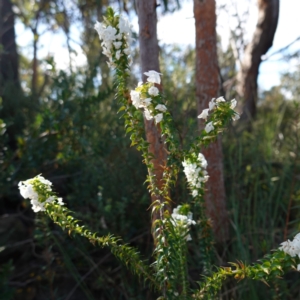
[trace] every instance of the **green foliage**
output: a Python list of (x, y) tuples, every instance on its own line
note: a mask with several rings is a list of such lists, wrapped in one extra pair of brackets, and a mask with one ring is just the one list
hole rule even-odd
[(79, 226), (79, 221), (72, 217), (71, 212), (66, 208), (58, 204), (47, 203), (46, 206), (47, 213), (51, 219), (63, 229), (63, 230), (67, 230), (69, 235), (76, 233), (88, 239), (90, 243), (94, 245), (98, 245), (102, 247), (106, 246), (110, 248), (113, 254), (123, 263), (134, 273), (143, 278), (155, 286), (155, 282), (150, 273), (147, 267), (141, 259), (139, 253), (127, 244), (122, 243), (121, 239), (112, 235), (98, 237), (97, 233), (93, 233), (84, 226)]
[[(223, 253), (223, 261), (233, 261), (238, 258), (249, 263), (265, 255), (270, 249), (278, 247), (279, 243), (296, 233), (299, 229), (298, 199), (299, 184), (295, 177), (299, 170), (299, 161), (297, 156), (299, 144), (298, 133), (295, 126), (299, 119), (299, 109), (295, 103), (286, 100), (278, 87), (265, 94), (259, 107), (257, 119), (252, 124), (253, 128), (251, 132), (242, 131), (236, 126), (223, 138), (224, 154), (225, 179), (229, 210), (232, 222), (232, 237)], [(241, 282), (238, 289), (234, 293), (234, 297), (238, 299), (256, 299), (277, 297), (284, 299), (294, 299), (298, 297), (298, 291), (294, 288), (294, 283), (299, 282), (299, 276), (296, 273), (285, 275), (285, 281), (277, 279), (271, 281), (272, 290), (265, 285), (249, 281)], [(225, 289), (221, 290), (223, 295), (235, 285), (232, 280), (228, 280)]]
[(197, 292), (194, 296), (195, 299), (213, 299), (217, 296), (219, 291), (222, 287), (223, 282), (229, 277), (231, 276), (238, 281), (240, 281), (248, 277), (254, 280), (258, 280), (266, 283), (277, 278), (284, 275), (284, 273), (288, 271), (292, 268), (296, 269), (299, 262), (299, 258), (293, 258), (282, 251), (278, 250), (272, 254), (266, 255), (261, 261), (261, 263), (248, 266), (241, 262), (234, 263), (230, 263), (233, 267), (222, 267), (217, 270), (212, 276), (205, 279), (204, 283), (200, 284), (201, 287), (199, 292)]
[(14, 289), (12, 288), (8, 285), (9, 279), (9, 278), (12, 274), (14, 269), (12, 260), (11, 260), (8, 262), (0, 265), (0, 298), (3, 299), (12, 300), (13, 298), (14, 293)]

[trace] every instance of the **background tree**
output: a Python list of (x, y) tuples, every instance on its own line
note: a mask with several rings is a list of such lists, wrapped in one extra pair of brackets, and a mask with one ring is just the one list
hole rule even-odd
[[(196, 96), (198, 115), (207, 107), (210, 100), (218, 96), (220, 87), (220, 81), (217, 54), (216, 21), (216, 7), (215, 0), (203, 0), (205, 1), (194, 0), (194, 11), (196, 31)], [(218, 140), (202, 151), (208, 162), (208, 173), (210, 177), (206, 185), (207, 191), (205, 195), (205, 200), (207, 215), (211, 218), (215, 236), (219, 242), (228, 239), (228, 217), (226, 209), (226, 199), (223, 172), (223, 159), (221, 139), (219, 137)], [(203, 129), (203, 122), (199, 120), (199, 129)]]
[(236, 89), (240, 99), (244, 102), (243, 114), (242, 115), (242, 120), (248, 121), (254, 118), (256, 114), (256, 107), (258, 95), (257, 88), (257, 81), (259, 70), (259, 66), (262, 61), (261, 57), (271, 48), (278, 23), (279, 11), (279, 0), (259, 0), (257, 1), (259, 13), (255, 31), (252, 38), (252, 41), (246, 46), (243, 58), (240, 65), (240, 69), (237, 75), (237, 85)]
[[(12, 4), (10, 0), (0, 1), (0, 98), (2, 98), (2, 105), (0, 102), (0, 119), (4, 119), (7, 124), (7, 128), (9, 143), (12, 149), (16, 149), (16, 135), (21, 129), (23, 125), (23, 119), (19, 109), (22, 102), (22, 92), (19, 77), (19, 59), (17, 51), (17, 47), (15, 37), (15, 17), (12, 8)], [(9, 97), (13, 93), (15, 97)]]
[[(145, 72), (152, 70), (160, 72), (159, 61), (159, 49), (157, 37), (157, 20), (156, 11), (157, 5), (156, 0), (142, 0), (137, 2), (137, 6), (139, 26), (139, 40), (140, 54), (142, 78), (145, 82), (146, 77)], [(153, 160), (155, 177), (159, 188), (161, 188), (163, 184), (162, 180), (164, 169), (166, 166), (167, 152), (164, 146), (164, 140), (161, 134), (160, 127), (155, 125), (154, 120), (147, 121), (144, 117), (146, 133), (146, 137), (149, 144), (149, 150), (154, 156)], [(152, 201), (154, 201), (161, 198), (160, 195), (152, 195)], [(158, 213), (153, 215), (153, 222), (159, 217)]]

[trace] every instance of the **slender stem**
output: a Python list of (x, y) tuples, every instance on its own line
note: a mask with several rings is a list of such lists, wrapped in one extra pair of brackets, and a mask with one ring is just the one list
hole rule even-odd
[(186, 241), (181, 239), (180, 240), (180, 245), (179, 249), (180, 255), (179, 253), (180, 267), (181, 271), (180, 271), (182, 287), (182, 294), (183, 298), (181, 299), (187, 299), (187, 278), (186, 259), (186, 251), (183, 251), (183, 249), (186, 249)]

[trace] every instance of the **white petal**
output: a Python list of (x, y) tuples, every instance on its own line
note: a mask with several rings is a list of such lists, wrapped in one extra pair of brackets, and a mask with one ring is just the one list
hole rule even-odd
[(225, 102), (225, 100), (223, 96), (220, 97), (215, 100), (215, 102), (220, 103), (221, 102)]
[(139, 108), (141, 101), (140, 96), (140, 92), (134, 91), (136, 90), (131, 90), (130, 94), (132, 102), (133, 105), (137, 108)]
[(151, 70), (147, 72), (144, 72), (145, 75), (149, 77), (148, 78), (147, 81), (150, 82), (160, 84), (161, 80), (160, 77), (161, 73), (159, 73), (153, 70)]
[(139, 105), (140, 108), (144, 107), (148, 107), (151, 103), (152, 99), (150, 98), (145, 98), (147, 99), (142, 99), (140, 103), (140, 107)]
[(119, 50), (117, 51), (116, 52), (116, 59), (119, 60), (121, 56), (121, 51)]
[(113, 44), (117, 50), (122, 46), (122, 42), (113, 42)]
[(145, 109), (144, 114), (146, 119), (149, 120), (153, 119), (153, 117), (148, 109)]
[(233, 120), (234, 121), (235, 121), (240, 119), (240, 115), (237, 113), (235, 113), (232, 118)]
[(211, 123), (213, 122), (210, 122), (206, 124), (205, 129), (205, 130), (207, 133), (211, 132), (214, 128), (213, 124)]
[(154, 118), (155, 118), (156, 125), (157, 124), (162, 121), (163, 117), (163, 113), (159, 113), (161, 114), (157, 114)]
[(148, 91), (149, 95), (157, 96), (159, 93), (159, 92), (158, 88), (157, 88), (153, 86), (149, 88)]
[(165, 105), (159, 104), (154, 108), (162, 112), (166, 112), (167, 111), (167, 107)]
[(231, 100), (231, 103), (230, 108), (233, 109), (235, 108), (237, 103), (236, 99), (232, 99), (234, 100)]
[(204, 109), (200, 115), (199, 114), (198, 118), (201, 118), (206, 120), (208, 116), (209, 109)]
[(213, 98), (209, 103), (209, 110), (212, 110), (215, 106), (216, 105), (215, 102), (215, 98)]

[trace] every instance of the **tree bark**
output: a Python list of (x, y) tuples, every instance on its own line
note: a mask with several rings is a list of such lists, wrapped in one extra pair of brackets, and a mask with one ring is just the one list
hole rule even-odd
[(22, 96), (22, 92), (19, 80), (19, 70), (18, 72), (19, 62), (15, 39), (14, 18), (14, 14), (12, 10), (12, 4), (10, 0), (0, 0), (0, 46), (1, 44), (0, 53), (0, 96), (3, 101), (2, 106), (4, 107), (0, 111), (0, 118), (10, 124), (7, 128), (7, 132), (9, 140), (8, 142), (12, 150), (16, 148), (16, 133), (22, 131), (22, 116), (20, 116), (19, 109)]
[(244, 102), (243, 113), (240, 120), (247, 122), (255, 117), (256, 113), (257, 93), (257, 80), (259, 72), (259, 67), (262, 61), (261, 57), (271, 48), (277, 27), (279, 15), (279, 0), (258, 0), (258, 7), (259, 13), (256, 28), (251, 42), (247, 45), (241, 65), (240, 69), (237, 76), (237, 92), (240, 98)]
[[(203, 109), (208, 108), (208, 104), (211, 99), (217, 97), (219, 92), (220, 84), (218, 67), (217, 52), (216, 25), (215, 0), (194, 0), (194, 12), (196, 31), (196, 90), (197, 110), (199, 115)], [(213, 229), (216, 240), (220, 242), (228, 239), (228, 215), (226, 209), (226, 199), (223, 175), (223, 160), (221, 139), (218, 137), (217, 141), (213, 143), (207, 148), (201, 150), (208, 162), (207, 170), (210, 177), (206, 185), (205, 202), (207, 217), (213, 221)], [(201, 131), (204, 126), (204, 122), (200, 118), (198, 126)]]
[[(159, 72), (160, 71), (159, 64), (159, 50), (157, 36), (157, 23), (156, 6), (157, 8), (156, 0), (137, 0), (137, 5), (139, 28), (140, 60), (141, 58), (141, 70), (144, 82), (146, 79), (144, 72), (151, 70)], [(146, 138), (149, 143), (149, 151), (155, 155), (152, 161), (154, 165), (154, 174), (157, 181), (157, 185), (159, 189), (162, 187), (163, 181), (162, 181), (164, 166), (166, 166), (167, 154), (164, 145), (164, 140), (161, 135), (160, 127), (154, 124), (154, 120), (148, 121), (144, 118)], [(152, 195), (152, 201), (160, 199), (159, 195)], [(153, 223), (159, 216), (158, 214), (154, 214), (152, 220)], [(161, 85), (157, 87), (161, 89)]]
[(0, 72), (1, 76), (1, 88), (4, 82), (8, 80), (15, 83), (15, 84), (19, 84), (18, 61), (17, 49), (15, 41), (14, 18), (14, 14), (12, 10), (12, 4), (10, 0), (0, 0), (0, 43), (2, 46), (0, 53), (0, 62), (1, 68)]

